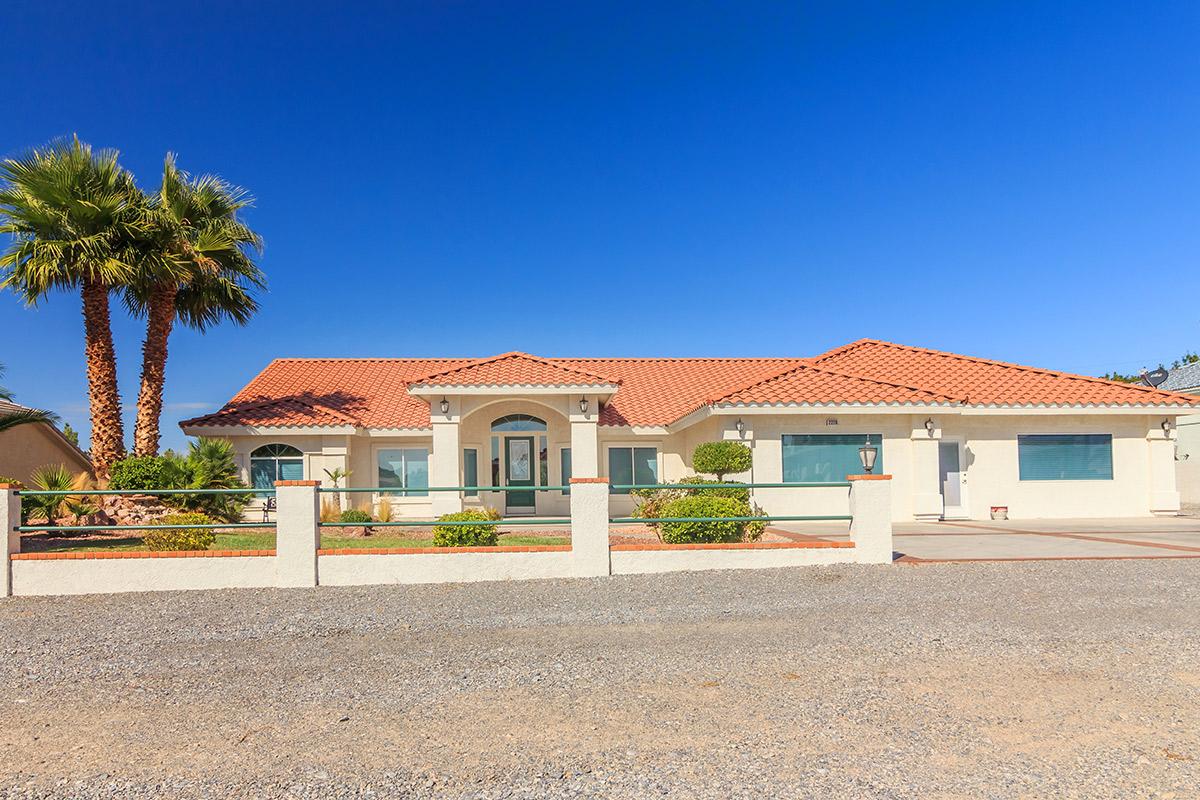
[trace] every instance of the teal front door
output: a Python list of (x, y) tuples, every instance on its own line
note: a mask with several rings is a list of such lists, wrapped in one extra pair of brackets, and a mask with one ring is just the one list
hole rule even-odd
[[(505, 484), (509, 487), (534, 486), (534, 437), (505, 437)], [(535, 505), (535, 492), (511, 491), (506, 493), (506, 511), (533, 513)]]

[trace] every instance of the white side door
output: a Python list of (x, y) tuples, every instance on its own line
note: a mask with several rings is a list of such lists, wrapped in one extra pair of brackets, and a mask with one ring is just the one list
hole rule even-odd
[(938, 453), (939, 487), (943, 502), (943, 519), (968, 519), (968, 514), (965, 457), (963, 441), (954, 439), (942, 439), (938, 445)]

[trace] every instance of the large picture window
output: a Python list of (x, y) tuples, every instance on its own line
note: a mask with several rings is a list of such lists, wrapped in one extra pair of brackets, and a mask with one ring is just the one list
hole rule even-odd
[(881, 434), (818, 434), (786, 435), (782, 437), (783, 479), (784, 483), (827, 482), (843, 482), (848, 475), (862, 474), (863, 468), (858, 450), (868, 441), (879, 449), (873, 471), (879, 474), (883, 473), (884, 455)]
[(250, 461), (251, 483), (255, 489), (272, 489), (277, 480), (303, 480), (303, 453), (295, 447), (281, 444), (268, 444), (260, 447), (251, 452)]
[(382, 449), (377, 452), (378, 486), (384, 489), (403, 489), (410, 490), (401, 494), (406, 497), (427, 496), (428, 482), (428, 450), (424, 448), (401, 448), (399, 449)]
[(1113, 478), (1111, 434), (1039, 434), (1018, 436), (1019, 478), (1023, 481), (1056, 480), (1109, 480)]
[[(608, 451), (608, 472), (610, 484), (614, 486), (635, 484), (639, 485), (656, 484), (658, 480), (657, 459), (657, 447), (611, 447)], [(629, 489), (613, 489), (612, 494), (629, 494)]]

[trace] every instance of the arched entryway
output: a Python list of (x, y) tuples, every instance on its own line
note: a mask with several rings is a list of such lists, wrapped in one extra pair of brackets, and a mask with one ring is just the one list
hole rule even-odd
[[(492, 486), (518, 487), (546, 485), (548, 481), (548, 427), (546, 421), (536, 416), (518, 413), (505, 415), (494, 420), (491, 424)], [(510, 514), (535, 513), (536, 491), (510, 491), (505, 493), (505, 512)]]

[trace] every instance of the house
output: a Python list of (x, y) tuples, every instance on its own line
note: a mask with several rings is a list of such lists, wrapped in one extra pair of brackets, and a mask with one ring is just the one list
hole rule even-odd
[[(246, 480), (264, 488), (277, 479), (320, 479), (337, 466), (351, 471), (348, 486), (391, 489), (394, 514), (420, 518), (485, 504), (515, 514), (562, 515), (568, 511), (568, 490), (492, 492), (489, 487), (564, 487), (572, 477), (607, 477), (614, 486), (611, 511), (618, 516), (632, 510), (635, 499), (618, 486), (674, 481), (690, 474), (690, 455), (698, 443), (722, 439), (742, 441), (753, 449), (752, 472), (730, 478), (766, 483), (835, 483), (860, 470), (858, 450), (868, 439), (880, 448), (876, 471), (892, 474), (895, 520), (986, 519), (992, 506), (1006, 506), (1012, 518), (1172, 515), (1180, 510), (1174, 466), (1175, 419), (1200, 405), (1200, 397), (865, 338), (810, 358), (543, 358), (515, 351), (487, 358), (275, 359), (219, 411), (180, 423), (188, 435), (229, 437), (235, 445)], [(845, 487), (781, 487), (755, 489), (755, 499), (768, 514), (846, 514)], [(461, 487), (467, 491), (425, 492), (426, 487)]]
[[(1200, 504), (1200, 413), (1178, 417), (1178, 423), (1176, 453), (1177, 459), (1177, 479), (1182, 502), (1189, 504)], [(1166, 379), (1159, 388), (1187, 394), (1200, 395), (1200, 361), (1180, 366), (1170, 370)]]
[[(28, 486), (32, 485), (31, 477), (34, 471), (45, 465), (61, 464), (74, 473), (92, 473), (93, 468), (87, 454), (65, 437), (57, 427), (46, 422), (19, 425), (0, 433), (0, 476), (14, 479)], [(23, 406), (0, 400), (0, 416), (30, 409)]]

